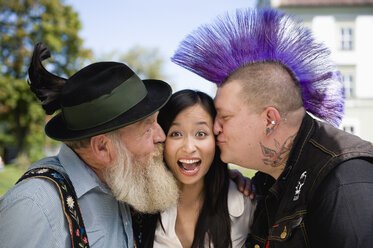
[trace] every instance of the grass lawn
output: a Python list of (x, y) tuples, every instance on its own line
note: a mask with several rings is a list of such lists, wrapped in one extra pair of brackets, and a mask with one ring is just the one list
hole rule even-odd
[(252, 178), (257, 171), (255, 170), (249, 169), (242, 167), (232, 164), (229, 164), (229, 168), (231, 169), (235, 169), (240, 171), (245, 177)]
[(16, 182), (25, 171), (25, 170), (17, 168), (16, 166), (12, 165), (6, 165), (2, 171), (0, 173), (0, 197), (4, 195)]

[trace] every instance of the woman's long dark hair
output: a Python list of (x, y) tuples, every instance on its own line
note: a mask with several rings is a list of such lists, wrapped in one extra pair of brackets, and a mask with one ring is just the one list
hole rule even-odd
[[(228, 197), (229, 179), (227, 165), (220, 160), (220, 152), (217, 146), (214, 159), (210, 168), (204, 178), (204, 202), (198, 218), (194, 234), (194, 239), (192, 244), (192, 248), (201, 248), (205, 246), (205, 238), (206, 236), (215, 248), (221, 247), (223, 248), (232, 247), (231, 240), (231, 224), (228, 210), (227, 195)], [(212, 98), (206, 94), (202, 92), (191, 90), (183, 90), (173, 94), (169, 101), (160, 111), (158, 117), (158, 122), (167, 135), (171, 124), (178, 114), (183, 110), (191, 106), (198, 104), (202, 106), (210, 115), (213, 121), (215, 118), (216, 112)], [(159, 219), (159, 215), (158, 218), (153, 218), (153, 221), (147, 223), (146, 231), (144, 237), (144, 247), (152, 247), (154, 240), (154, 234), (156, 226), (155, 220)]]

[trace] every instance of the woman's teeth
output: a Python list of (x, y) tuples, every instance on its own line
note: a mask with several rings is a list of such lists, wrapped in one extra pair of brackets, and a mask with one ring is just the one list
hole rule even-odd
[(182, 163), (191, 164), (196, 163), (200, 161), (199, 159), (191, 160), (186, 160), (182, 159), (184, 160), (180, 160), (178, 161)]
[(183, 170), (190, 171), (195, 170), (199, 165), (201, 160), (199, 159), (194, 159), (190, 160), (184, 159), (180, 159), (182, 160), (178, 160), (179, 165)]

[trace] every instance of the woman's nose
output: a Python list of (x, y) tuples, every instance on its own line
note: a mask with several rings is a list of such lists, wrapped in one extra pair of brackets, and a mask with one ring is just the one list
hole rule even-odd
[(196, 149), (196, 147), (193, 139), (189, 137), (187, 137), (184, 139), (183, 148), (186, 152), (191, 153), (195, 151)]

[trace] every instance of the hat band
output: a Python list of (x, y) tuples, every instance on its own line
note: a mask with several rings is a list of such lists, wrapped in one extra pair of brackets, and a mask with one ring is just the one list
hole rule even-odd
[(86, 102), (78, 105), (67, 107), (62, 106), (62, 114), (68, 128), (72, 130), (80, 130), (92, 128), (110, 121), (127, 111), (146, 97), (147, 91), (144, 84), (136, 74), (135, 74), (128, 79), (113, 90), (111, 93), (103, 95), (89, 102)]

